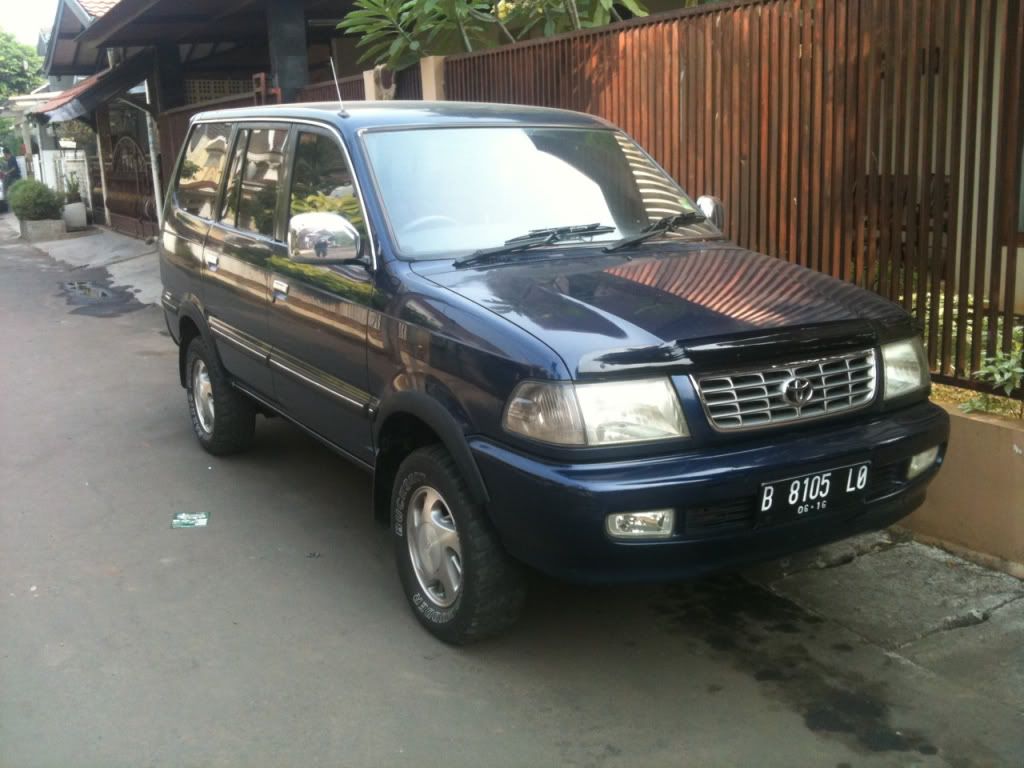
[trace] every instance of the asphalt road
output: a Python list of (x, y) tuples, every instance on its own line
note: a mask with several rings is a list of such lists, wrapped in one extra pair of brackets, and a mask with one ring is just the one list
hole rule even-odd
[[(65, 281), (104, 281), (104, 272), (70, 269), (21, 244), (0, 245), (0, 759), (1, 766), (478, 766), (1020, 766), (1022, 714), (937, 677), (743, 578), (725, 577), (686, 587), (582, 589), (535, 578), (524, 620), (506, 637), (463, 650), (443, 646), (419, 628), (401, 596), (386, 532), (371, 521), (369, 478), (280, 420), (260, 420), (256, 448), (245, 456), (215, 460), (201, 451), (191, 435), (183, 391), (176, 380), (176, 352), (157, 309), (115, 292), (97, 302), (61, 292)], [(208, 512), (208, 528), (176, 531), (169, 523), (176, 512)]]

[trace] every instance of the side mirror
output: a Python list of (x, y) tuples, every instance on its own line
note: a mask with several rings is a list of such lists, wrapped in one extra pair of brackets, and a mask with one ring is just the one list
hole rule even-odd
[(339, 214), (328, 212), (309, 212), (292, 216), (289, 223), (287, 241), (289, 259), (297, 263), (321, 265), (333, 265), (357, 263), (365, 263), (360, 257), (362, 245), (360, 234), (353, 224)]
[(724, 230), (725, 222), (725, 210), (722, 201), (716, 197), (707, 195), (703, 195), (697, 199), (696, 204), (705, 217), (720, 230)]

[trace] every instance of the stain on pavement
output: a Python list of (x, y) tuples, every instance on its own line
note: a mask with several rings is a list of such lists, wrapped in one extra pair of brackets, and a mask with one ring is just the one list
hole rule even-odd
[(830, 643), (826, 646), (842, 652), (833, 665), (808, 651), (808, 645), (815, 642), (824, 620), (763, 588), (733, 574), (695, 584), (668, 587), (653, 607), (670, 630), (696, 637), (770, 688), (773, 696), (801, 715), (808, 730), (842, 739), (850, 746), (864, 753), (895, 752), (935, 755), (939, 751), (923, 734), (893, 725), (883, 683), (867, 681), (843, 663), (854, 649), (846, 642), (841, 650)]
[(109, 278), (67, 280), (60, 283), (60, 291), (69, 306), (73, 306), (72, 314), (83, 314), (96, 317), (114, 317), (140, 309), (144, 306), (135, 297), (129, 288), (113, 287)]

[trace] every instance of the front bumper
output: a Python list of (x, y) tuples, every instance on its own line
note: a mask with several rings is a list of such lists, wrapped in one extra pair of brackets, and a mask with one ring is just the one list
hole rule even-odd
[[(842, 426), (824, 425), (806, 431), (758, 435), (729, 446), (700, 449), (670, 456), (601, 463), (573, 464), (555, 463), (529, 456), (482, 437), (469, 441), (489, 493), (488, 512), (507, 550), (518, 559), (547, 573), (578, 582), (651, 582), (680, 580), (776, 557), (867, 531), (883, 528), (906, 516), (924, 501), (926, 487), (941, 465), (949, 432), (948, 414), (928, 402)], [(870, 460), (872, 477), (863, 500), (844, 509), (776, 525), (762, 518), (757, 503), (762, 483)], [(604, 530), (608, 513), (675, 508), (676, 523), (672, 538), (658, 541), (624, 542), (611, 539)], [(941, 445), (938, 463), (921, 476), (907, 483), (906, 467), (911, 455)]]

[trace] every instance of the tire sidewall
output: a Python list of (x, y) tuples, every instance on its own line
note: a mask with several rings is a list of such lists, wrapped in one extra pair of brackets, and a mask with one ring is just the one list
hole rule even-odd
[[(197, 337), (189, 343), (186, 359), (186, 390), (190, 417), (194, 433), (198, 440), (204, 445), (210, 445), (215, 437), (218, 423), (216, 416), (218, 393), (218, 386), (205, 345), (201, 338)], [(205, 363), (213, 391), (215, 413), (212, 431), (208, 432), (204, 430), (199, 420), (193, 385), (193, 373), (195, 364), (199, 359)]]
[[(392, 496), (390, 528), (394, 543), (397, 566), (404, 591), (417, 619), (432, 632), (447, 641), (454, 642), (462, 635), (469, 614), (468, 605), (474, 599), (474, 579), (475, 565), (466, 538), (468, 524), (465, 494), (429, 456), (420, 454), (412, 456), (403, 463), (397, 475)], [(453, 517), (460, 540), (463, 571), (462, 588), (455, 602), (450, 606), (442, 608), (434, 603), (424, 591), (413, 569), (407, 536), (406, 511), (408, 501), (416, 491), (425, 485), (429, 485), (439, 491)]]

